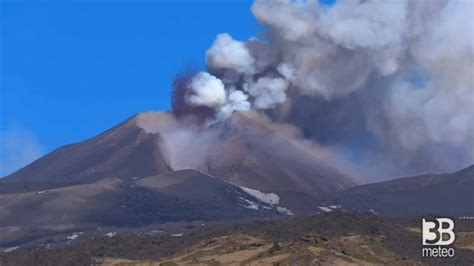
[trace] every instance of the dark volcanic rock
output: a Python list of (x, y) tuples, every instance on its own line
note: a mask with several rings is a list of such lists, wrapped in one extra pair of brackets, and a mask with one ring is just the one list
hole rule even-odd
[(127, 178), (137, 176), (150, 176), (166, 172), (171, 170), (167, 164), (162, 153), (158, 147), (162, 137), (158, 134), (149, 134), (134, 124), (134, 117), (93, 138), (76, 144), (67, 145), (56, 150), (1, 180), (0, 187), (0, 193), (24, 192), (71, 185), (95, 182), (102, 178), (111, 177)]
[(63, 187), (40, 192), (30, 192), (7, 194), (0, 195), (0, 246), (13, 246), (40, 237), (62, 233), (93, 229), (101, 226), (132, 227), (161, 223), (202, 220), (228, 220), (255, 217), (276, 217), (281, 215), (275, 207), (263, 202), (246, 192), (240, 187), (193, 170), (182, 170), (140, 179), (131, 179), (107, 178), (94, 183)]
[[(181, 253), (197, 245), (209, 252), (209, 247), (219, 238), (224, 236), (236, 239), (243, 235), (249, 235), (262, 240), (257, 246), (272, 243), (272, 247), (267, 255), (272, 256), (271, 252), (277, 252), (282, 248), (284, 253), (293, 252), (293, 261), (289, 264), (308, 265), (301, 262), (302, 258), (308, 256), (306, 247), (317, 246), (328, 248), (327, 253), (319, 255), (318, 262), (337, 252), (347, 255), (352, 255), (351, 247), (347, 240), (337, 240), (345, 237), (358, 236), (369, 241), (360, 244), (370, 243), (376, 246), (366, 255), (374, 255), (370, 252), (388, 250), (395, 261), (409, 260), (408, 265), (426, 263), (432, 265), (444, 265), (448, 264), (465, 265), (471, 265), (474, 261), (474, 252), (470, 250), (457, 248), (455, 258), (447, 260), (439, 259), (420, 259), (420, 236), (399, 225), (397, 221), (365, 213), (350, 213), (335, 212), (296, 219), (262, 220), (236, 225), (210, 228), (196, 231), (181, 237), (161, 236), (157, 237), (141, 236), (130, 233), (124, 233), (113, 238), (101, 237), (79, 241), (72, 245), (55, 249), (36, 249), (30, 248), (14, 251), (10, 253), (0, 253), (0, 265), (88, 265), (93, 264), (94, 259), (107, 258), (115, 258), (135, 260), (144, 260), (148, 263), (154, 262), (158, 263), (161, 259)], [(225, 255), (226, 249), (232, 250), (231, 243), (217, 251)], [(376, 253), (382, 260), (385, 253)]]
[(389, 181), (359, 186), (351, 188), (347, 190), (336, 193), (332, 199), (336, 202), (343, 205), (344, 208), (352, 210), (367, 210), (371, 209), (383, 215), (398, 216), (406, 216), (424, 214), (436, 214), (460, 216), (474, 216), (474, 165), (463, 170), (450, 174), (441, 174), (437, 175), (431, 174), (413, 177), (402, 178)]

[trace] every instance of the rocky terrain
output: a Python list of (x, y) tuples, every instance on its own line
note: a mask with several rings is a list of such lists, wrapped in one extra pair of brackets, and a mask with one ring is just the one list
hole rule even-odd
[(183, 170), (170, 172), (156, 176), (126, 180), (117, 178), (108, 178), (89, 184), (76, 185), (40, 191), (8, 194), (0, 194), (0, 246), (15, 246), (43, 236), (79, 231), (94, 230), (99, 227), (113, 226), (118, 227), (136, 227), (150, 224), (202, 220), (223, 220), (240, 219), (248, 217), (274, 217), (288, 215), (292, 215), (291, 211), (280, 205), (277, 196), (273, 194), (268, 195), (257, 191), (231, 184), (193, 170)]
[[(59, 148), (16, 172), (0, 180), (0, 233), (1, 265), (57, 264), (185, 264), (228, 264), (235, 263), (258, 264), (307, 264), (316, 263), (345, 264), (351, 262), (361, 264), (415, 264), (419, 262), (419, 225), (409, 220), (426, 214), (459, 217), (474, 217), (474, 166), (451, 174), (426, 175), (358, 186), (354, 179), (330, 164), (330, 155), (306, 141), (290, 126), (272, 123), (264, 115), (252, 112), (235, 113), (225, 121), (208, 125), (178, 120), (168, 112), (150, 112), (136, 115), (113, 128), (91, 139)], [(456, 262), (464, 263), (472, 259), (472, 228), (458, 229), (459, 233)]]
[[(337, 211), (303, 218), (256, 221), (235, 225), (216, 226), (204, 229), (192, 230), (186, 234), (158, 235), (148, 235), (141, 233), (124, 232), (113, 235), (93, 235), (81, 236), (66, 245), (52, 249), (38, 248), (34, 246), (10, 252), (0, 254), (0, 265), (177, 265), (236, 265), (240, 264), (251, 265), (310, 265), (329, 264), (333, 265), (364, 264), (421, 265), (425, 264), (446, 265), (446, 260), (421, 259), (419, 219), (388, 219), (365, 213), (346, 213)], [(458, 238), (455, 244), (456, 254), (455, 258), (449, 260), (449, 264), (467, 265), (474, 263), (474, 220), (456, 220)]]
[(460, 171), (450, 174), (429, 174), (420, 176), (403, 178), (377, 183), (370, 184), (353, 187), (343, 191), (338, 192), (331, 197), (335, 204), (340, 204), (348, 210), (372, 210), (382, 215), (399, 216), (410, 216), (429, 213), (436, 214), (462, 216), (474, 216), (474, 165)]

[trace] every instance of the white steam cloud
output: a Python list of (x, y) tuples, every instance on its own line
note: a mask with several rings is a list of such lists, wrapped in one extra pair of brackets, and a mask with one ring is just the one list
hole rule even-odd
[(286, 99), (286, 90), (288, 86), (288, 82), (282, 78), (273, 78), (263, 77), (258, 79), (256, 83), (250, 83), (244, 88), (251, 96), (255, 98), (254, 104), (255, 108), (260, 109), (266, 109), (275, 107), (278, 104), (283, 103)]
[(187, 101), (192, 105), (198, 106), (217, 107), (221, 105), (225, 102), (226, 94), (224, 87), (224, 85), (221, 80), (210, 74), (205, 72), (199, 72), (191, 81), (189, 87), (192, 93), (188, 96)]
[[(341, 0), (332, 5), (322, 5), (315, 1), (278, 1), (256, 0), (251, 9), (257, 20), (266, 26), (268, 33), (265, 40), (253, 38), (246, 42), (234, 40), (228, 33), (220, 34), (206, 54), (206, 61), (212, 74), (200, 73), (191, 81), (190, 88), (193, 93), (187, 100), (195, 106), (207, 106), (216, 109), (216, 120), (223, 120), (236, 110), (253, 110), (273, 109), (274, 116), (303, 128), (307, 137), (340, 152), (342, 156), (350, 157), (349, 151), (360, 148), (355, 143), (371, 142), (359, 156), (357, 164), (364, 166), (358, 173), (365, 176), (394, 175), (413, 174), (428, 171), (449, 171), (474, 163), (474, 1), (415, 1)], [(374, 162), (381, 166), (378, 170), (368, 166)], [(285, 102), (289, 108), (275, 108)], [(311, 96), (304, 101), (300, 98)]]
[(240, 73), (251, 74), (255, 73), (255, 59), (251, 56), (249, 51), (243, 42), (237, 41), (232, 38), (229, 34), (224, 33), (217, 36), (212, 46), (206, 53), (206, 61), (209, 67), (215, 70), (226, 69), (232, 69)]
[(251, 109), (251, 105), (249, 101), (248, 100), (248, 94), (247, 96), (244, 92), (237, 90), (230, 90), (228, 93), (227, 101), (220, 108), (218, 112), (219, 117), (218, 118), (219, 120), (223, 120), (231, 115), (233, 111), (246, 111)]

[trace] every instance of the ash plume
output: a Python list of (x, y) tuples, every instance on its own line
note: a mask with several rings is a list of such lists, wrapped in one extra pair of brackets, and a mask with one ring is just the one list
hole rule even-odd
[(256, 0), (250, 9), (258, 21), (266, 27), (265, 34), (246, 41), (236, 40), (228, 33), (219, 34), (206, 53), (207, 72), (199, 72), (182, 81), (174, 90), (180, 93), (178, 104), (173, 105), (174, 110), (189, 110), (183, 113), (192, 115), (197, 108), (206, 108), (205, 121), (213, 123), (225, 120), (235, 111), (255, 110), (263, 112), (277, 123), (291, 123), (300, 129), (306, 138), (311, 139), (317, 145), (331, 151), (345, 161), (352, 162), (352, 172), (366, 181), (427, 172), (453, 171), (474, 162), (474, 26), (472, 19), (474, 12), (474, 1), (394, 1), (356, 0), (338, 1), (331, 6), (312, 1), (276, 1)]

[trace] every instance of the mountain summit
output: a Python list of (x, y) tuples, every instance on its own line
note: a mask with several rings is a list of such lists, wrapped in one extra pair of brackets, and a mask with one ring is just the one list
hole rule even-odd
[(317, 203), (326, 195), (356, 185), (353, 180), (332, 167), (289, 126), (272, 124), (265, 116), (255, 113), (235, 113), (226, 121), (206, 126), (191, 119), (177, 120), (173, 114), (165, 112), (149, 112), (136, 115), (99, 135), (87, 140), (59, 148), (12, 174), (0, 180), (0, 233), (3, 237), (0, 245), (12, 245), (33, 238), (80, 230), (93, 230), (97, 227), (110, 226), (145, 226), (151, 224), (187, 221), (211, 221), (263, 217), (274, 217), (317, 212)]
[(317, 197), (356, 185), (354, 180), (330, 166), (322, 155), (317, 153), (312, 147), (295, 133), (293, 127), (274, 124), (263, 115), (251, 112), (234, 113), (228, 120), (208, 126), (196, 125), (188, 121), (179, 121), (169, 112), (149, 112), (136, 115), (105, 132), (88, 140), (59, 148), (2, 180), (5, 185), (0, 191), (4, 193), (27, 191), (96, 182), (103, 178), (128, 178), (153, 176), (176, 170), (195, 169), (214, 176), (219, 179), (239, 185), (270, 192), (303, 192)]

